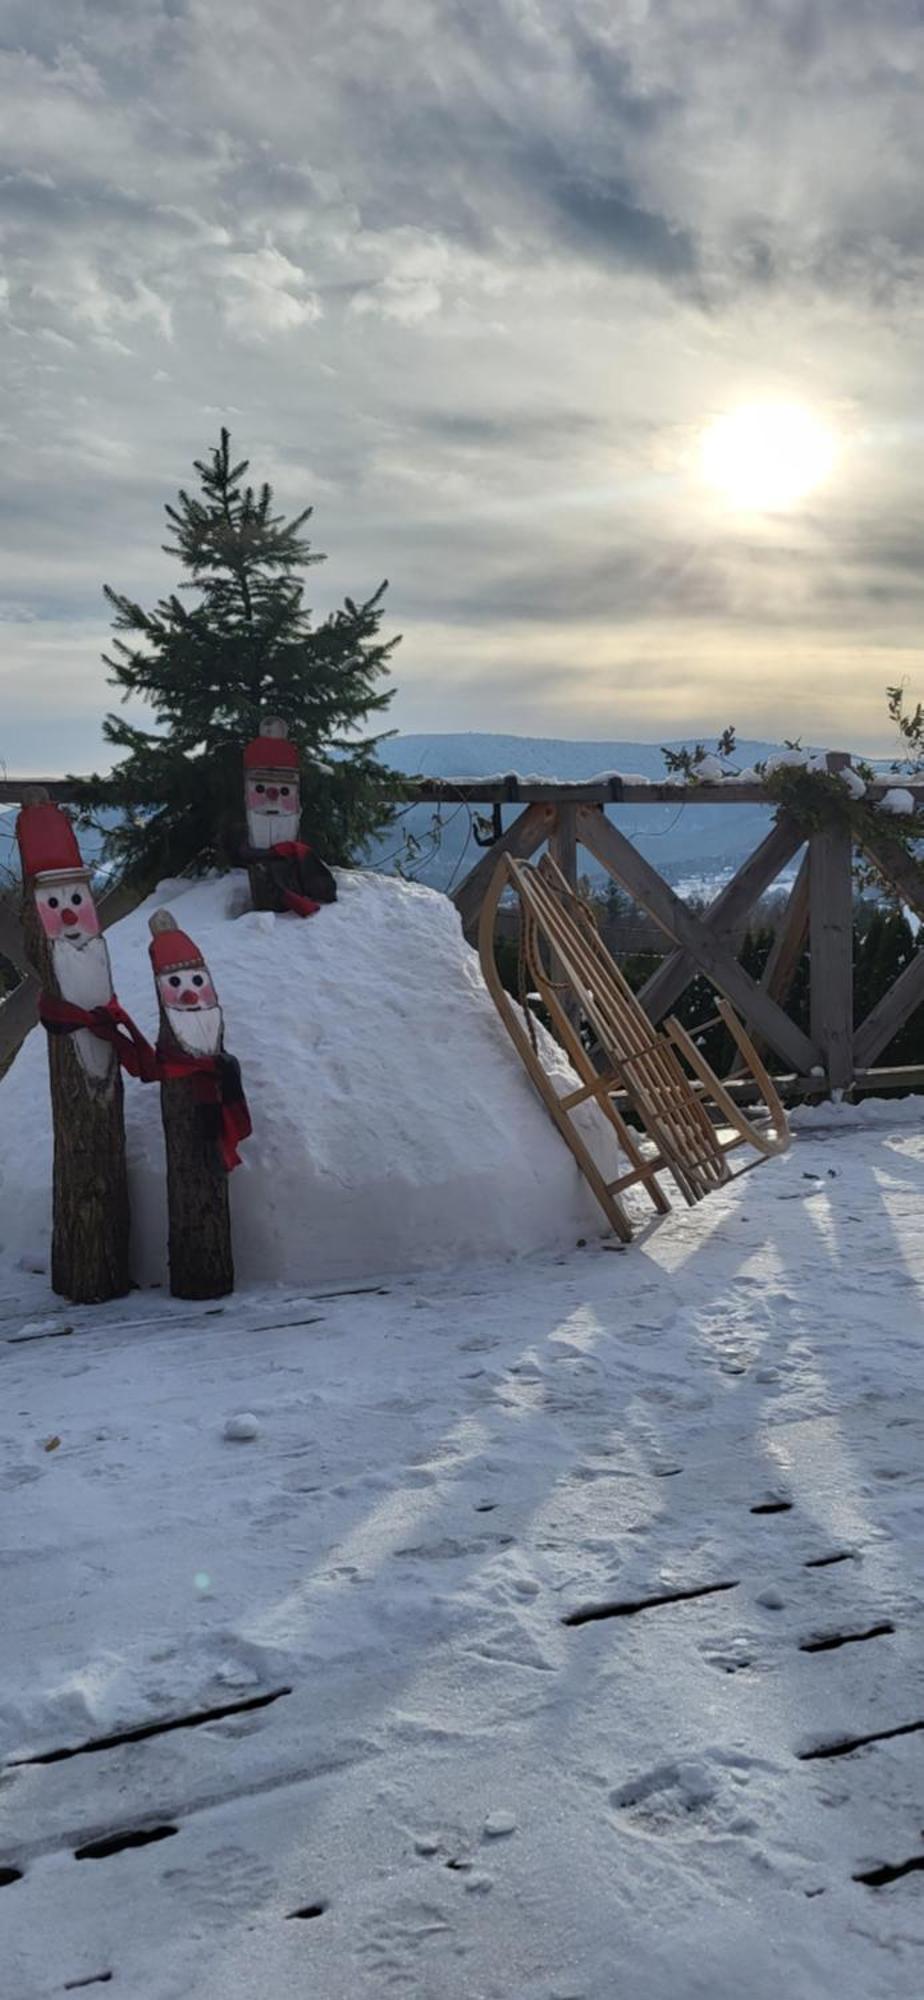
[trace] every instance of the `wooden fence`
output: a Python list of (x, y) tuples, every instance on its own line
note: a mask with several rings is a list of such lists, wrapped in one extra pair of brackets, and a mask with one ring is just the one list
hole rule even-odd
[[(653, 1023), (668, 1014), (692, 979), (701, 972), (728, 998), (772, 1057), (778, 1080), (789, 1096), (924, 1086), (924, 1067), (876, 1068), (876, 1061), (924, 1000), (924, 949), (920, 949), (862, 1022), (853, 1020), (853, 849), (848, 829), (835, 825), (809, 836), (785, 813), (778, 814), (766, 836), (704, 911), (693, 911), (605, 813), (611, 804), (768, 804), (766, 793), (758, 784), (637, 784), (614, 778), (578, 784), (508, 778), (478, 781), (443, 779), (402, 782), (402, 801), (491, 806), (494, 838), (454, 895), (466, 935), (474, 935), (482, 903), (500, 853), (526, 858), (548, 845), (571, 884), (580, 874), (579, 850), (584, 848), (658, 928), (666, 955), (639, 995)], [(0, 1007), (0, 1067), (35, 1020), (36, 989), (26, 964), (17, 910), (10, 898), (0, 902), (0, 952), (23, 973), (22, 981)], [(733, 947), (751, 910), (804, 849), (761, 980), (751, 978)], [(867, 858), (924, 924), (924, 871), (891, 835), (886, 821), (864, 840)], [(785, 1009), (793, 978), (806, 945), (810, 954), (810, 1017), (807, 1033)], [(99, 908), (104, 926), (127, 913), (137, 898), (121, 887), (102, 896)], [(0, 802), (18, 802), (25, 782), (44, 783), (51, 797), (67, 802), (67, 781), (0, 781)], [(521, 808), (511, 825), (502, 828), (501, 808), (516, 804)], [(830, 769), (842, 768), (850, 760), (839, 752), (828, 759)], [(869, 789), (872, 799), (888, 790), (886, 781)], [(924, 785), (908, 787), (924, 804)]]

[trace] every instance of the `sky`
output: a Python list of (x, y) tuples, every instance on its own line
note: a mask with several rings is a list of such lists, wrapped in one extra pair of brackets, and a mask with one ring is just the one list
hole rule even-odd
[[(398, 728), (653, 740), (719, 732), (891, 751), (884, 688), (897, 681), (924, 697), (924, 201), (924, 5), (915, 0), (403, 0), (6, 0), (0, 69), (0, 303), (3, 463), (0, 536), (0, 759), (10, 775), (104, 768), (106, 582), (147, 605), (176, 580), (161, 511), (226, 425), (287, 513), (312, 503), (315, 548), (328, 556), (309, 584), (317, 617), (389, 580), (385, 633), (400, 634), (391, 720)], [(827, 475), (788, 506), (745, 505), (703, 476), (703, 439), (729, 412), (756, 407), (769, 440), (779, 405), (798, 407), (835, 447)]]

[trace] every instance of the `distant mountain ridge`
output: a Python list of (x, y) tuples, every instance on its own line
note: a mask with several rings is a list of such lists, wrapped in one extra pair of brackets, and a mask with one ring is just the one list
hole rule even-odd
[[(471, 778), (510, 774), (539, 776), (577, 783), (609, 770), (659, 779), (667, 775), (660, 745), (629, 740), (540, 738), (477, 732), (400, 735), (382, 746), (382, 762), (407, 775)], [(692, 798), (688, 804), (608, 807), (609, 817), (670, 880), (712, 884), (734, 870), (767, 832), (773, 808), (766, 806), (698, 806)], [(424, 845), (425, 857), (410, 855), (403, 864), (422, 881), (444, 889), (456, 884), (479, 858), (466, 808), (442, 807), (443, 826), (438, 841), (429, 836), (437, 809), (422, 805), (405, 814), (399, 826), (383, 838), (370, 857), (375, 867), (393, 856), (405, 830)], [(782, 745), (749, 739), (738, 744), (733, 763), (743, 769), (767, 758)], [(583, 853), (580, 865), (593, 880), (603, 872)], [(668, 748), (692, 747), (694, 739), (672, 739)], [(505, 825), (522, 808), (504, 808)]]

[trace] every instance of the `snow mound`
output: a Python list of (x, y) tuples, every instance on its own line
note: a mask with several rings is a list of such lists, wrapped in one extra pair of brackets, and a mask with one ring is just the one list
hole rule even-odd
[[(301, 1282), (370, 1275), (571, 1246), (579, 1235), (600, 1234), (603, 1219), (531, 1085), (493, 1006), (453, 905), (445, 896), (419, 885), (359, 870), (338, 876), (339, 901), (308, 920), (251, 911), (245, 874), (159, 885), (153, 897), (108, 933), (116, 991), (133, 1018), (153, 1038), (156, 1005), (147, 949), (149, 913), (165, 903), (203, 951), (216, 981), (225, 1016), (227, 1048), (240, 1059), (254, 1126), (230, 1185), (238, 1282)], [(47, 1258), (50, 1224), (51, 1130), (44, 1033), (35, 1030), (0, 1085), (0, 1251), (7, 1259)], [(140, 1284), (166, 1282), (165, 1171), (158, 1088), (126, 1082), (126, 1125), (133, 1222), (133, 1272)], [(594, 1107), (585, 1107), (582, 1125), (608, 1180), (621, 1170), (613, 1135)], [(557, 1046), (554, 1055), (562, 1092), (578, 1082)]]

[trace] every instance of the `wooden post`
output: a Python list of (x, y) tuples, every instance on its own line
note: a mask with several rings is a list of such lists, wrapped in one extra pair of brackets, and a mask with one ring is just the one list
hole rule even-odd
[(549, 840), (549, 846), (553, 857), (571, 889), (576, 892), (577, 886), (577, 834), (576, 809), (573, 804), (563, 803), (558, 806), (555, 824)]
[[(171, 1292), (178, 1297), (192, 1299), (222, 1297), (233, 1290), (234, 1278), (227, 1172), (222, 1162), (212, 1110), (197, 1098), (194, 1074), (180, 1075), (161, 1083), (161, 1106), (167, 1158), (168, 1252)], [(199, 949), (177, 926), (169, 911), (159, 910), (150, 918), (151, 956), (160, 1009), (158, 1055), (166, 1059), (201, 1056), (219, 1057), (223, 1052), (223, 1020), (213, 984)]]
[(263, 722), (260, 734), (244, 748), (244, 784), (247, 837), (240, 856), (246, 862), (254, 909), (310, 916), (323, 904), (337, 900), (336, 879), (323, 861), (301, 838), (301, 802), (298, 748), (289, 740), (286, 723), (271, 717)]
[[(63, 1025), (47, 1034), (54, 1142), (51, 1280), (54, 1291), (76, 1303), (100, 1303), (129, 1291), (129, 1214), (121, 1075), (114, 1047), (87, 1028)], [(52, 1003), (63, 1002), (87, 1015), (113, 998), (111, 968), (90, 885), (70, 821), (59, 806), (35, 796), (24, 803), (16, 825), (23, 877), (23, 928), (28, 953), (42, 989)]]

